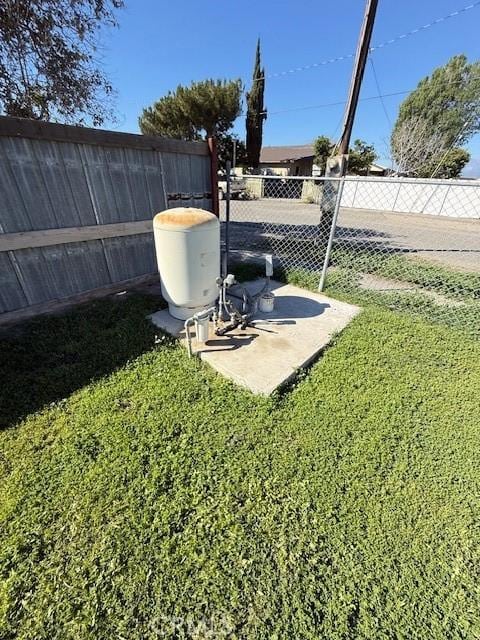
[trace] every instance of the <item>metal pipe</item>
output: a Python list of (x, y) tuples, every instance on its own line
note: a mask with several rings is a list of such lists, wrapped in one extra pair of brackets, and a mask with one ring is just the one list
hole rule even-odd
[(334, 213), (327, 245), (326, 250), (324, 262), (320, 279), (318, 290), (322, 292), (324, 287), (330, 256), (332, 246), (336, 228), (337, 220), (339, 212), (342, 195), (343, 192), (344, 180), (343, 180), (340, 185), (337, 193), (337, 197), (335, 205)]
[(230, 242), (229, 237), (230, 212), (231, 190), (231, 163), (227, 159), (226, 164), (226, 176), (225, 221), (225, 244), (223, 260), (223, 276), (226, 277), (228, 273), (229, 251), (229, 246)]
[(216, 330), (215, 333), (218, 336), (223, 336), (230, 331), (233, 330), (238, 327), (241, 322), (241, 320), (240, 319), (236, 319), (231, 321), (231, 323), (223, 327)]
[(274, 180), (287, 181), (289, 182), (297, 180), (303, 181), (307, 180), (312, 181), (323, 181), (327, 180), (330, 181), (335, 180), (339, 181), (342, 180), (342, 177), (334, 177), (334, 176), (326, 178), (325, 176), (314, 176), (310, 175), (306, 176), (296, 176), (262, 175), (258, 175), (246, 174), (242, 177), (249, 180)]
[(211, 196), (212, 200), (212, 211), (217, 218), (219, 218), (219, 207), (218, 184), (218, 166), (217, 143), (215, 137), (210, 137), (207, 139), (210, 157), (210, 170), (211, 188), (212, 192)]
[[(383, 177), (361, 176), (345, 176), (345, 181), (350, 182), (370, 182), (380, 184), (390, 183), (403, 184), (450, 186), (472, 187), (478, 189), (478, 185), (475, 181), (448, 179), (441, 180), (439, 179), (427, 179), (403, 177)], [(324, 181), (326, 177), (314, 178), (317, 180)], [(328, 180), (332, 180), (332, 178), (328, 178)]]
[(230, 290), (229, 291), (229, 296), (230, 296), (243, 301), (243, 302), (248, 304), (248, 308), (245, 310), (251, 315), (254, 310), (254, 304), (261, 296), (270, 291), (270, 277), (266, 275), (265, 281), (262, 287), (256, 293), (252, 294), (244, 287), (236, 282), (236, 286), (240, 287), (241, 295)]
[(189, 327), (193, 325), (194, 321), (193, 316), (185, 321), (184, 326), (187, 340), (187, 344), (188, 356), (192, 357), (193, 353), (192, 352), (192, 347), (191, 336), (190, 332)]
[(211, 307), (195, 314), (191, 317), (185, 320), (184, 326), (187, 342), (188, 354), (190, 358), (193, 354), (192, 347), (192, 343), (190, 331), (190, 327), (198, 320), (208, 318), (216, 312), (216, 307)]
[(425, 184), (425, 185), (458, 186), (474, 188), (478, 189), (478, 184), (476, 181), (461, 179), (446, 179), (442, 180), (438, 179), (425, 179), (406, 177), (384, 177), (362, 176), (347, 176), (343, 177), (335, 176), (281, 176), (269, 175), (265, 176), (253, 175), (245, 175), (244, 178), (248, 180), (285, 180), (289, 182), (297, 180), (319, 182), (329, 182), (345, 180), (348, 182), (370, 182), (379, 184), (392, 183)]

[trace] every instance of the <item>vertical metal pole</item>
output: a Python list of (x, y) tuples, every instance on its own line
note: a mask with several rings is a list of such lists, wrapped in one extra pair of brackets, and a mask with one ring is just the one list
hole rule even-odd
[(232, 164), (232, 168), (235, 169), (236, 165), (236, 148), (237, 142), (235, 138), (233, 140), (233, 153)]
[(327, 271), (329, 264), (330, 256), (334, 238), (343, 190), (345, 179), (343, 178), (340, 182), (339, 188), (338, 188), (334, 212), (332, 220), (328, 242), (326, 249), (324, 262), (320, 279), (318, 290), (322, 292), (324, 288)]
[(210, 164), (212, 200), (212, 212), (219, 218), (219, 207), (218, 184), (218, 166), (217, 145), (215, 137), (210, 137), (207, 139), (210, 155)]
[(228, 274), (229, 250), (229, 234), (230, 212), (231, 188), (231, 163), (228, 159), (226, 162), (226, 183), (225, 206), (225, 232), (224, 236), (225, 244), (223, 259), (223, 275), (225, 278)]

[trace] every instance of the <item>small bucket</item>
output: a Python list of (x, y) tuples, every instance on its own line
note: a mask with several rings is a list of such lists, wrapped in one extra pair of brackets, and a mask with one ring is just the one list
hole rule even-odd
[(274, 295), (271, 293), (266, 293), (260, 297), (259, 302), (259, 311), (263, 313), (271, 313), (274, 309)]

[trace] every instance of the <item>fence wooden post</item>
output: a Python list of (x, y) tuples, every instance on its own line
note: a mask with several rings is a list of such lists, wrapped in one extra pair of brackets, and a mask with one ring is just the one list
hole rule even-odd
[(212, 199), (212, 212), (219, 218), (219, 208), (218, 185), (218, 167), (217, 144), (215, 137), (208, 137), (208, 146), (210, 154), (211, 181)]

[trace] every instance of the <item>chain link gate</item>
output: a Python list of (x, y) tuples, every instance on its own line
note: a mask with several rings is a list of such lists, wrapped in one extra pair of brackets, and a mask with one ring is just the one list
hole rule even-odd
[[(255, 176), (245, 176), (240, 179), (231, 179), (231, 185), (229, 237), (230, 261), (236, 262), (261, 260), (261, 256), (266, 253), (273, 254), (276, 266), (285, 271), (299, 270), (306, 271), (313, 277), (317, 276), (317, 286), (320, 280), (331, 227), (331, 218), (327, 220), (321, 216), (321, 207), (329, 206), (334, 210), (336, 199), (336, 191), (329, 192), (324, 187), (325, 179), (307, 177)], [(225, 220), (226, 204), (224, 200), (220, 206), (221, 219)]]
[[(346, 177), (333, 189), (331, 179), (311, 177), (245, 176), (231, 182), (230, 233), (231, 262), (261, 262), (264, 253), (273, 253), (276, 264), (288, 279), (306, 284), (313, 289), (325, 284), (326, 292), (360, 304), (373, 303), (396, 310), (415, 314), (461, 328), (480, 337), (480, 185), (474, 181), (428, 180), (393, 178)], [(225, 201), (221, 205), (221, 218), (225, 220)], [(342, 201), (336, 202), (337, 191)]]

